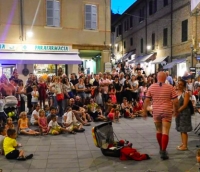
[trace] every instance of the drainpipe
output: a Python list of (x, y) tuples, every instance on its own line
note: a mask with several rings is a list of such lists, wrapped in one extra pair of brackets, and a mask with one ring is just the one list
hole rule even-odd
[(170, 63), (172, 61), (173, 53), (173, 46), (172, 48), (173, 44), (173, 0), (171, 0), (171, 19), (170, 17), (171, 21), (170, 30), (171, 35), (170, 46), (171, 46), (170, 51)]
[(24, 27), (23, 24), (24, 26), (23, 17), (23, 0), (20, 0), (20, 26), (21, 36), (21, 40), (24, 41)]
[(146, 13), (145, 16), (145, 54), (147, 54), (147, 33), (148, 35), (147, 30), (147, 23), (148, 25), (147, 20), (147, 14), (148, 12), (147, 7), (148, 3), (147, 0), (145, 2)]

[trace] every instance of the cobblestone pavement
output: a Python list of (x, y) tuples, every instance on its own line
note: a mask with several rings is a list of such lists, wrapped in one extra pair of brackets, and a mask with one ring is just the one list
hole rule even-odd
[[(198, 172), (198, 166), (195, 159), (196, 145), (200, 142), (198, 136), (191, 132), (189, 135), (189, 150), (180, 152), (181, 151), (176, 150), (176, 146), (180, 144), (180, 136), (175, 129), (175, 124), (173, 120), (170, 135), (170, 139), (168, 147), (168, 151), (170, 159), (165, 161), (162, 161), (159, 156), (159, 149), (155, 135), (155, 128), (152, 119), (150, 117), (145, 120), (141, 118), (137, 118), (132, 120), (126, 119), (120, 119), (120, 123), (113, 123), (114, 130), (119, 139), (126, 139), (133, 143), (133, 147), (142, 153), (149, 153), (152, 159), (138, 162), (132, 160), (128, 161), (121, 161), (117, 158), (103, 156), (99, 148), (95, 147), (92, 139), (91, 130), (92, 127), (99, 123), (92, 123), (92, 126), (85, 127), (85, 133), (77, 133), (76, 135), (64, 134), (57, 136), (18, 136), (17, 141), (23, 144), (23, 149), (28, 153), (33, 153), (34, 155), (33, 159), (22, 162), (14, 161), (16, 160), (8, 161), (2, 156), (0, 156), (0, 169), (3, 169), (3, 172), (102, 172), (106, 171), (111, 172), (120, 172), (124, 171), (129, 172), (186, 172)], [(200, 121), (200, 114), (193, 118), (193, 126), (195, 127)]]

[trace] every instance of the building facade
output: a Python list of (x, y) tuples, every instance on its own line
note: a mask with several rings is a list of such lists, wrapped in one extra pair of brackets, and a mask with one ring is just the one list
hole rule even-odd
[[(0, 31), (1, 35), (0, 40), (1, 64), (16, 64), (20, 74), (21, 69), (26, 65), (30, 72), (36, 71), (34, 72), (45, 73), (45, 72), (52, 73), (57, 66), (64, 67), (66, 73), (78, 72), (78, 64), (80, 64), (79, 68), (84, 69), (86, 73), (94, 73), (104, 70), (104, 65), (106, 62), (110, 62), (110, 33), (111, 28), (110, 19), (110, 0), (98, 1), (100, 0), (33, 0), (0, 0)], [(52, 72), (48, 70), (52, 68)]]
[[(200, 30), (199, 27), (200, 19), (198, 13), (191, 13), (191, 5), (190, 0), (138, 0), (124, 12), (119, 20), (112, 24), (115, 26), (115, 54), (118, 59), (128, 58), (129, 64), (142, 63), (144, 68), (146, 68), (148, 74), (164, 69), (167, 70), (171, 69), (173, 73), (179, 76), (183, 75), (185, 71), (190, 69), (190, 67), (195, 67), (197, 63), (197, 59), (199, 48), (200, 35), (199, 34)], [(126, 56), (128, 52), (129, 56)]]

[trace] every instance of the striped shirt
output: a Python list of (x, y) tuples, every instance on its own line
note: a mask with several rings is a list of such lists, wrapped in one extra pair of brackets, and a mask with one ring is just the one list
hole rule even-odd
[(177, 94), (175, 90), (172, 85), (167, 84), (163, 83), (162, 83), (161, 87), (159, 83), (154, 83), (156, 84), (152, 84), (149, 88), (146, 95), (147, 98), (151, 98), (152, 100), (153, 111), (153, 115), (158, 115), (163, 114), (168, 115), (172, 115), (173, 105), (171, 100), (177, 98), (178, 95)]

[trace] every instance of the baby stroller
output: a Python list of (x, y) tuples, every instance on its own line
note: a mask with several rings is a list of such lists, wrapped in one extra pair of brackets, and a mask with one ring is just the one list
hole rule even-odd
[(5, 96), (4, 112), (6, 113), (7, 117), (9, 117), (13, 119), (13, 120), (17, 120), (18, 118), (17, 108), (18, 102), (17, 98), (14, 96), (7, 96), (6, 98)]
[[(99, 147), (100, 148), (103, 155), (106, 156), (116, 157), (120, 157), (120, 151), (124, 146), (128, 146), (132, 147), (132, 144), (127, 141), (119, 141), (117, 137), (113, 131), (112, 122), (108, 122), (99, 125), (92, 128), (92, 133), (93, 139), (95, 146)], [(116, 137), (118, 141), (116, 141), (115, 142), (114, 137)]]

